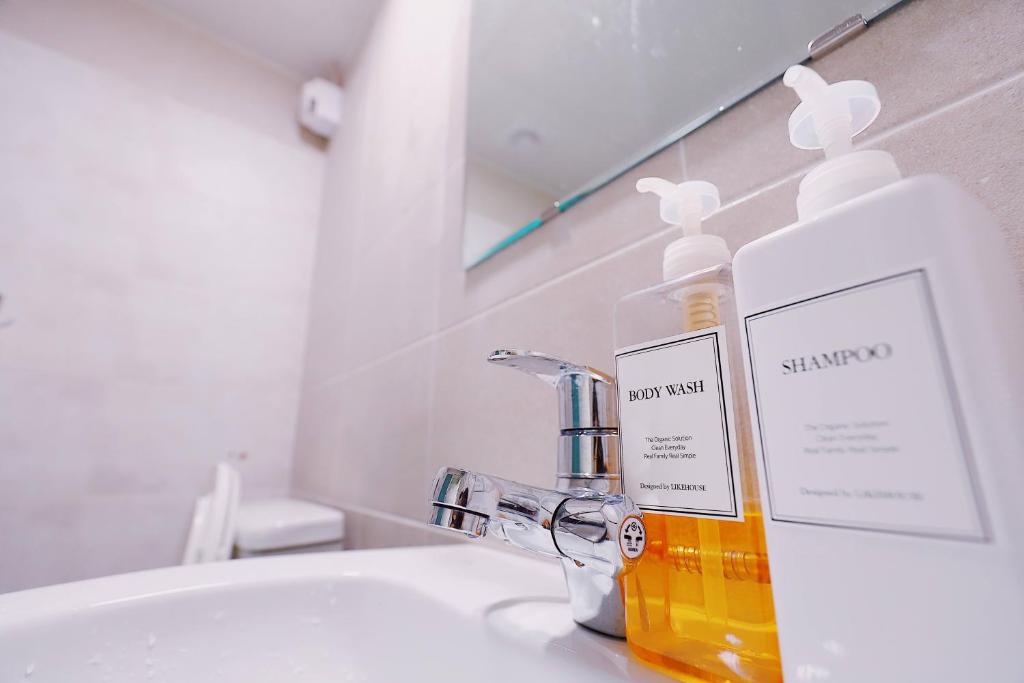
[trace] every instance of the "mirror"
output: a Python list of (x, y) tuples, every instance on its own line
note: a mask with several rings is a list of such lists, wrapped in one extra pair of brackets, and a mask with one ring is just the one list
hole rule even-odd
[(535, 230), (628, 169), (677, 140), (781, 74), (789, 66), (807, 59), (809, 42), (856, 14), (870, 21), (899, 0), (857, 0), (748, 2), (744, 0), (568, 0), (476, 0), (472, 6), (463, 251), (464, 267), (472, 268)]

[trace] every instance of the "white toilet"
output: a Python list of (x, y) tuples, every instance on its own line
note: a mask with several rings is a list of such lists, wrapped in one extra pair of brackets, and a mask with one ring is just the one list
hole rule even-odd
[(336, 551), (342, 550), (344, 535), (344, 513), (339, 510), (311, 502), (286, 498), (242, 502), (238, 509), (234, 557), (242, 558), (284, 554)]

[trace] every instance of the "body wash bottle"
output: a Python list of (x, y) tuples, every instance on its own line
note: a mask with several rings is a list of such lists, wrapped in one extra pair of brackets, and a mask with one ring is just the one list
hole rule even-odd
[(1024, 664), (1019, 652), (1024, 626), (1024, 419), (1024, 319), (1019, 292), (1000, 231), (987, 211), (951, 180), (933, 174), (903, 179), (892, 155), (880, 150), (852, 151), (851, 138), (871, 123), (881, 107), (874, 86), (859, 80), (827, 85), (814, 71), (796, 65), (783, 78), (803, 101), (789, 119), (790, 139), (799, 148), (824, 149), (827, 160), (802, 179), (798, 201), (799, 222), (742, 247), (735, 256), (736, 297), (745, 335), (744, 345), (762, 484), (783, 662), (787, 679), (842, 681), (1023, 681)]
[(710, 182), (691, 181), (677, 185), (657, 177), (638, 181), (637, 190), (661, 195), (661, 219), (682, 228), (684, 235), (666, 248), (663, 267), (664, 283), (624, 297), (617, 305), (615, 317), (623, 490), (642, 509), (647, 541), (641, 551), (623, 549), (629, 564), (624, 579), (627, 638), (635, 655), (670, 674), (719, 681), (776, 681), (781, 679), (773, 602), (761, 517), (757, 479), (745, 406), (733, 404), (744, 388), (732, 288), (730, 251), (722, 237), (701, 233), (701, 221), (719, 208), (718, 191)]

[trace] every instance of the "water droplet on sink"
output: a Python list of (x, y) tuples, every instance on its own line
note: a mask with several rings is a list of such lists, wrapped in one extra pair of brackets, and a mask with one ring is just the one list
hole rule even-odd
[(103, 662), (102, 657), (99, 653), (95, 653), (88, 661), (88, 664), (95, 666), (101, 665)]
[(157, 639), (154, 633), (149, 633), (147, 640), (147, 645), (150, 650), (156, 645)]
[(35, 668), (34, 662), (30, 662), (26, 667), (25, 674), (25, 678), (29, 678), (33, 675)]

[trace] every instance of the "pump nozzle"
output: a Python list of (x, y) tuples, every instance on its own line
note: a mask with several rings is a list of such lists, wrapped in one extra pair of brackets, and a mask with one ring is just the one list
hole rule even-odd
[(790, 138), (793, 145), (802, 149), (824, 149), (826, 158), (830, 159), (849, 152), (852, 148), (851, 139), (869, 126), (876, 118), (880, 110), (880, 101), (875, 87), (867, 81), (842, 81), (830, 85), (812, 69), (799, 65), (788, 68), (782, 81), (786, 86), (794, 89), (802, 101), (790, 116), (789, 125)]
[(660, 216), (665, 222), (682, 227), (684, 235), (667, 246), (664, 253), (663, 274), (665, 280), (671, 280), (707, 268), (730, 262), (731, 254), (723, 238), (719, 236), (701, 233), (701, 223), (721, 207), (717, 186), (705, 181), (689, 181), (677, 184), (661, 178), (650, 177), (641, 179), (635, 185), (639, 193), (652, 192), (660, 196)]
[(867, 81), (845, 81), (829, 84), (810, 68), (795, 64), (787, 70), (783, 79), (785, 85), (795, 90), (801, 101), (788, 120), (791, 143), (801, 149), (825, 149), (826, 160), (805, 176), (801, 182), (797, 203), (800, 220), (810, 219), (824, 211), (858, 196), (899, 180), (900, 172), (892, 156), (883, 150), (852, 150), (852, 137), (860, 133), (872, 123), (880, 111), (880, 100), (875, 87)]
[(719, 192), (714, 185), (705, 181), (688, 181), (678, 184), (656, 177), (641, 178), (636, 184), (637, 191), (642, 193), (653, 192), (661, 198), (660, 207), (660, 216), (664, 222), (682, 227), (685, 236), (701, 234), (701, 222), (715, 212), (720, 206)]

